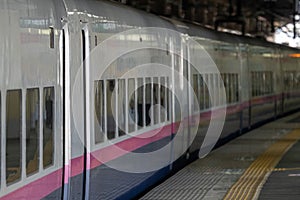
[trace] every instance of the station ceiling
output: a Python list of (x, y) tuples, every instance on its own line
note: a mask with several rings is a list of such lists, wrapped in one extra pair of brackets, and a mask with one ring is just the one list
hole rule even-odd
[(245, 27), (244, 33), (248, 34), (262, 36), (268, 36), (273, 34), (277, 28), (285, 26), (289, 23), (293, 23), (293, 20), (298, 12), (298, 0), (219, 0), (116, 0), (125, 4), (152, 12), (159, 15), (174, 17), (211, 27), (216, 29), (216, 23), (223, 29), (235, 30), (243, 32), (240, 25), (244, 23)]

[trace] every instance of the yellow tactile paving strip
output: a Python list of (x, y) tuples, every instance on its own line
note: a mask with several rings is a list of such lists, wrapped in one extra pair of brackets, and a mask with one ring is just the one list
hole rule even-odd
[(297, 129), (289, 133), (284, 136), (276, 142), (274, 143), (263, 153), (249, 166), (239, 179), (230, 189), (227, 193), (224, 198), (226, 200), (240, 200), (253, 199), (258, 196), (258, 194), (261, 188), (259, 188), (264, 182), (266, 178), (274, 169), (277, 164), (281, 159), (286, 152), (300, 139), (300, 129)]

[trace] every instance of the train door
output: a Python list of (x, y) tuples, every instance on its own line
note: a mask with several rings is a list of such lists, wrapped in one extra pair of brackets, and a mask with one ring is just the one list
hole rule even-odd
[[(64, 199), (80, 199), (84, 198), (85, 189), (85, 150), (84, 122), (85, 124), (84, 105), (85, 98), (84, 91), (83, 73), (84, 61), (84, 48), (85, 44), (84, 35), (81, 29), (73, 29), (69, 23), (67, 23), (64, 28), (65, 36), (64, 42), (65, 48), (63, 53), (64, 57), (64, 69), (62, 75), (64, 106), (63, 118), (64, 134), (64, 151), (63, 155), (64, 163), (64, 177), (63, 179)], [(72, 22), (72, 26), (82, 27), (83, 23), (77, 19), (68, 19)]]
[(239, 50), (240, 58), (239, 56), (240, 64), (240, 85), (240, 89), (239, 87), (240, 93), (240, 101), (242, 109), (241, 108), (240, 124), (240, 128), (241, 130), (246, 129), (250, 127), (250, 103), (249, 98), (250, 100), (251, 91), (247, 88), (250, 88), (250, 78), (249, 73), (250, 73), (249, 69), (248, 60), (248, 48), (245, 44), (240, 44), (239, 46)]
[[(191, 67), (189, 51), (190, 50), (188, 45), (183, 45), (185, 46), (186, 56), (186, 58), (184, 68), (185, 66), (184, 75), (185, 79), (186, 77), (186, 98), (185, 100), (187, 104), (186, 103), (186, 108), (188, 112), (187, 115), (188, 115), (187, 128), (187, 150), (186, 159), (189, 159), (190, 153), (190, 146), (192, 142), (191, 140), (195, 139), (194, 138), (191, 134), (191, 129), (192, 123), (191, 125), (192, 115), (192, 97), (193, 99), (192, 92), (192, 85), (189, 84), (192, 84), (191, 79)], [(188, 44), (188, 41), (184, 41), (187, 43)]]
[(70, 68), (69, 55), (70, 57), (69, 45), (70, 45), (68, 24), (66, 24), (61, 31), (60, 52), (61, 79), (62, 87), (61, 95), (62, 97), (62, 119), (61, 123), (62, 129), (62, 140), (63, 144), (62, 157), (63, 162), (62, 191), (62, 199), (66, 199), (70, 196), (69, 178), (71, 177), (70, 172), (68, 168), (70, 165), (71, 156), (70, 145), (71, 141), (70, 130)]
[[(174, 94), (172, 94), (172, 120), (176, 127), (173, 131), (173, 133), (177, 139), (173, 139), (172, 160), (173, 163), (175, 158), (184, 159), (184, 160), (189, 158), (189, 148), (190, 144), (189, 125), (190, 118), (189, 91), (189, 64), (187, 60), (187, 48), (186, 41), (182, 38), (175, 38), (172, 42), (172, 47), (181, 48), (179, 49), (174, 49), (174, 52), (172, 56), (172, 68), (173, 74), (172, 81), (172, 85), (174, 88)], [(180, 165), (180, 162), (176, 162)], [(174, 167), (177, 168), (176, 164)]]
[(90, 138), (90, 131), (91, 133), (90, 126), (90, 101), (91, 103), (89, 91), (90, 93), (90, 79), (89, 75), (90, 71), (89, 61), (90, 45), (90, 33), (88, 24), (83, 27), (81, 31), (82, 51), (82, 66), (83, 88), (83, 130), (83, 136), (82, 141), (84, 145), (83, 154), (83, 175), (82, 180), (83, 188), (82, 195), (83, 199), (89, 199), (89, 182), (90, 156), (91, 145)]

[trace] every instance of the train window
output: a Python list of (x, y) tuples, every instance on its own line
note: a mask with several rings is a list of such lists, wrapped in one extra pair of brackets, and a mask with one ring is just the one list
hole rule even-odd
[(166, 77), (166, 93), (165, 91), (166, 97), (166, 109), (167, 121), (171, 120), (170, 119), (170, 111), (171, 107), (169, 106), (171, 106), (171, 102), (170, 102), (171, 100), (170, 95), (171, 97), (171, 93), (169, 89), (169, 77)]
[[(266, 71), (262, 72), (251, 72), (252, 90), (252, 97), (260, 96), (265, 95), (271, 94), (273, 91), (273, 73), (269, 71)], [(285, 81), (287, 81), (286, 76), (285, 77)]]
[(138, 118), (137, 122), (138, 126), (139, 129), (143, 127), (144, 125), (145, 112), (144, 111), (144, 93), (143, 78), (138, 78), (137, 83), (138, 84), (137, 89), (137, 105), (138, 103), (137, 108), (138, 112), (137, 113)]
[(296, 85), (296, 89), (299, 89), (300, 83), (300, 76), (299, 72), (295, 72), (295, 77)]
[(255, 96), (259, 96), (260, 94), (260, 88), (259, 87), (261, 83), (260, 84), (260, 80), (258, 72), (255, 72), (254, 77), (255, 78), (254, 81), (254, 87), (255, 85), (254, 92), (255, 90), (254, 95)]
[(234, 74), (230, 73), (232, 74), (229, 74), (229, 81), (230, 85), (229, 90), (229, 102), (232, 103), (234, 102), (235, 93), (234, 95), (235, 87), (235, 85)]
[(145, 86), (145, 125), (148, 126), (149, 126), (151, 121), (150, 116), (151, 99), (151, 78), (146, 78), (145, 83), (146, 81)]
[(98, 44), (98, 39), (96, 34), (94, 38), (95, 39), (94, 43), (95, 41), (95, 46), (99, 45)]
[(204, 88), (205, 84), (203, 79), (203, 75), (198, 75), (198, 84), (199, 86), (198, 91), (199, 95), (198, 93), (199, 99), (198, 103), (200, 106), (199, 105), (201, 111), (202, 110), (205, 108), (204, 102), (205, 98), (205, 92)]
[[(226, 97), (227, 103), (234, 103), (239, 101), (239, 81), (238, 74), (234, 73), (225, 73), (220, 75), (223, 81), (225, 90)], [(252, 93), (254, 91), (253, 89)]]
[(234, 74), (230, 74), (231, 80), (230, 79), (231, 83), (231, 89), (230, 87), (231, 91), (231, 103), (234, 103), (235, 101), (236, 94), (235, 93), (235, 75)]
[(274, 91), (274, 87), (273, 74), (274, 73), (270, 72), (270, 77), (269, 75), (270, 81), (270, 93), (273, 93)]
[(53, 164), (54, 148), (54, 126), (55, 102), (54, 87), (47, 87), (43, 89), (43, 167), (45, 168)]
[(38, 87), (33, 89), (27, 89), (26, 98), (26, 171), (27, 175), (31, 174), (37, 171), (38, 171), (39, 163), (39, 128), (40, 130), (39, 123), (39, 110), (40, 112), (39, 105), (40, 107), (39, 98), (39, 91)]
[(106, 107), (107, 111), (106, 111), (107, 129), (107, 137), (109, 140), (115, 138), (116, 129), (116, 125), (114, 113), (114, 109), (116, 104), (116, 98), (114, 94), (113, 94), (115, 86), (115, 80), (107, 80), (106, 85)]
[(118, 82), (118, 117), (118, 126), (119, 136), (122, 136), (126, 134), (126, 117), (125, 94), (126, 94), (125, 81), (124, 79), (120, 79)]
[(22, 94), (21, 90), (11, 90), (7, 91), (6, 102), (6, 182), (9, 184), (15, 182), (21, 178), (21, 164), (22, 156), (21, 152), (22, 124)]
[(219, 95), (220, 103), (221, 104), (222, 103), (226, 104), (226, 102), (222, 102), (226, 99), (223, 99), (227, 96), (226, 95), (225, 93), (225, 97), (221, 94), (224, 92), (220, 91), (222, 90), (220, 89), (224, 87), (224, 91), (226, 91), (226, 89), (224, 79), (224, 74), (220, 74), (219, 79), (220, 77), (219, 84), (219, 93), (220, 97)]
[(135, 79), (131, 78), (129, 79), (128, 80), (128, 104), (129, 102), (128, 109), (128, 131), (129, 133), (135, 131), (136, 113), (136, 106), (135, 89)]
[(50, 48), (54, 48), (54, 28), (53, 27), (49, 27), (50, 31), (49, 38), (50, 36)]
[(260, 84), (259, 87), (259, 96), (261, 96), (265, 94), (264, 90), (265, 88), (265, 87), (264, 72), (259, 72), (258, 75)]
[(236, 99), (237, 95), (237, 90), (236, 89), (237, 83), (236, 78), (236, 74), (232, 74), (232, 78), (233, 86), (232, 90), (233, 88), (232, 93), (232, 101), (233, 103), (237, 101), (237, 97)]
[(197, 74), (193, 74), (193, 86), (194, 94), (191, 96), (195, 96), (194, 99), (194, 110), (197, 106), (195, 105), (198, 104), (199, 106), (200, 100), (199, 84), (198, 82), (199, 76)]
[(289, 82), (287, 72), (285, 72), (284, 75), (284, 89), (287, 90), (288, 88), (288, 80)]
[(225, 74), (223, 72), (221, 75), (222, 82), (224, 86), (225, 94), (227, 99), (226, 89), (227, 87), (225, 78)]
[(219, 105), (219, 87), (218, 78), (218, 74), (213, 74), (214, 80), (214, 105), (217, 106)]
[(231, 87), (230, 82), (230, 74), (225, 74), (225, 77), (226, 81), (225, 79), (226, 83), (226, 89), (227, 103), (231, 103), (230, 100), (231, 96), (230, 95), (230, 85)]
[(165, 77), (161, 77), (160, 80), (161, 85), (160, 88), (160, 97), (161, 113), (162, 113), (160, 118), (160, 122), (165, 122), (166, 120), (166, 90)]
[(204, 84), (205, 82), (204, 87), (204, 109), (208, 109), (210, 105), (210, 99), (209, 94), (208, 85), (210, 81), (209, 80), (209, 74), (205, 74), (204, 77)]
[(236, 102), (240, 101), (239, 100), (239, 77), (237, 73), (235, 76), (236, 82), (235, 80), (236, 84), (236, 88), (235, 86), (236, 92), (235, 90)]
[(289, 89), (292, 90), (293, 88), (293, 72), (290, 72), (289, 75)]
[(159, 121), (160, 110), (158, 105), (159, 93), (159, 84), (158, 80), (160, 80), (156, 77), (154, 77), (153, 80), (153, 104), (152, 109), (153, 114), (152, 119), (154, 124), (157, 124)]
[(271, 90), (270, 86), (271, 82), (271, 79), (269, 78), (270, 76), (269, 77), (270, 73), (268, 72), (266, 72), (264, 77), (265, 79), (265, 91), (264, 89), (265, 93), (265, 94), (269, 94)]
[(210, 75), (209, 73), (210, 80), (209, 84), (211, 85), (212, 91), (209, 92), (212, 93), (208, 95), (211, 97), (209, 103), (210, 101), (210, 106), (211, 108), (213, 103), (211, 102), (215, 101), (215, 98), (214, 93), (216, 89), (215, 88), (215, 82), (214, 75), (212, 72)]
[(256, 76), (255, 72), (251, 72), (251, 85), (252, 85), (251, 89), (252, 93), (251, 91), (253, 97), (256, 96), (256, 81), (255, 83), (256, 78), (255, 80)]
[(225, 98), (224, 96), (225, 100), (224, 98), (225, 102), (226, 105), (227, 101), (227, 90), (226, 77), (224, 73), (222, 75), (221, 73), (222, 82), (224, 86)]
[(222, 94), (223, 93), (222, 90), (223, 86), (225, 90), (225, 86), (223, 80), (223, 74), (220, 74), (219, 77), (219, 105), (221, 105), (221, 103), (225, 103), (223, 98), (224, 98)]
[(94, 134), (95, 144), (100, 143), (104, 141), (105, 126), (104, 125), (104, 87), (103, 80), (99, 80), (94, 82), (94, 91), (95, 97), (94, 102), (95, 110), (94, 114), (95, 118), (94, 123)]
[(256, 85), (259, 84), (255, 81), (257, 81), (256, 78), (256, 72), (252, 72), (252, 96), (257, 96), (257, 89)]

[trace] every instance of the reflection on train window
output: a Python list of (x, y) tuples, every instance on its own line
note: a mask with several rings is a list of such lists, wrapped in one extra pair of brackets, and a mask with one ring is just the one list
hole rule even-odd
[(204, 77), (205, 82), (204, 87), (204, 108), (207, 109), (210, 107), (210, 96), (208, 88), (209, 80), (209, 74), (205, 74)]
[(118, 82), (118, 92), (119, 90), (118, 97), (118, 124), (119, 136), (121, 136), (126, 134), (126, 116), (125, 93), (126, 95), (125, 81), (124, 79), (120, 79)]
[(151, 78), (146, 78), (145, 83), (146, 81), (145, 88), (145, 125), (148, 126), (149, 126), (151, 121), (150, 114), (151, 116), (150, 109), (152, 101), (152, 97), (150, 96), (152, 96), (151, 92), (152, 88), (151, 82)]
[(167, 121), (171, 120), (170, 119), (171, 102), (171, 97), (170, 99), (171, 93), (172, 92), (168, 89), (170, 85), (169, 77), (167, 77), (166, 80), (166, 108), (167, 114), (166, 112), (167, 117)]
[[(94, 124), (95, 144), (100, 143), (105, 141), (105, 132), (107, 135), (107, 139), (113, 139), (135, 131), (151, 124), (155, 124), (169, 120), (170, 108), (169, 90), (167, 88), (169, 81), (168, 77), (148, 77), (146, 78), (135, 78), (111, 80), (99, 80), (94, 82), (95, 108), (94, 118), (95, 118)], [(115, 96), (114, 89), (116, 86), (117, 96)]]
[(53, 164), (54, 148), (54, 124), (55, 104), (54, 87), (47, 87), (43, 89), (43, 167), (45, 168)]
[(94, 82), (94, 88), (95, 100), (94, 98), (95, 104), (95, 110), (94, 114), (95, 118), (94, 122), (95, 140), (95, 142), (96, 144), (104, 141), (105, 126), (104, 125), (104, 87), (103, 80), (99, 80)]
[(200, 108), (200, 110), (203, 110), (205, 107), (205, 97), (204, 82), (202, 76), (203, 75), (198, 74), (194, 74), (193, 77), (193, 87), (195, 96), (195, 100), (194, 104), (196, 105), (197, 104), (199, 105), (194, 107), (196, 108), (193, 109)]
[(128, 104), (129, 102), (128, 109), (128, 132), (130, 133), (134, 131), (135, 131), (136, 117), (136, 106), (135, 89), (135, 79), (131, 78), (129, 79), (128, 80)]
[(106, 111), (107, 129), (107, 137), (109, 140), (115, 138), (116, 129), (115, 114), (114, 116), (115, 110), (112, 109), (114, 109), (116, 104), (116, 97), (114, 92), (115, 84), (115, 80), (107, 80), (106, 83), (106, 106), (107, 110)]
[(300, 88), (300, 76), (299, 72), (292, 70), (288, 70), (290, 71), (285, 71), (284, 74), (284, 88), (286, 92), (292, 91), (295, 90), (299, 90)]
[(152, 112), (153, 116), (150, 118), (153, 120), (153, 124), (157, 124), (159, 121), (160, 110), (160, 106), (158, 105), (159, 93), (159, 86), (158, 79), (159, 78), (155, 77), (153, 79), (153, 101)]
[[(193, 74), (193, 86), (194, 94), (191, 95), (194, 96), (195, 96), (194, 103), (194, 105), (198, 104), (199, 106), (200, 100), (200, 96), (199, 87), (198, 78), (198, 74)], [(195, 109), (197, 106), (194, 107), (194, 108)]]
[(251, 86), (252, 93), (252, 97), (262, 96), (265, 95), (272, 94), (274, 89), (273, 86), (274, 81), (273, 80), (273, 72), (269, 71), (253, 71), (255, 72), (251, 72), (251, 76), (252, 88)]
[(166, 100), (166, 84), (165, 79), (166, 78), (162, 77), (160, 79), (161, 86), (160, 84), (160, 103), (161, 107), (159, 108), (163, 109), (161, 111), (160, 122), (165, 122), (166, 120), (166, 105), (167, 107)]
[(21, 90), (13, 90), (7, 91), (6, 102), (6, 181), (8, 184), (16, 181), (20, 179), (21, 175), (21, 162), (22, 158), (21, 153), (21, 149), (22, 127), (22, 95)]
[(222, 79), (224, 84), (226, 97), (227, 103), (232, 104), (230, 103), (235, 103), (239, 101), (239, 77), (237, 73), (225, 73), (221, 74)]
[(200, 89), (198, 89), (200, 98), (199, 102), (200, 106), (200, 110), (203, 110), (205, 107), (205, 89), (203, 89), (207, 86), (206, 85), (205, 83), (202, 75), (198, 75), (198, 81)]
[(39, 90), (40, 89), (37, 88), (33, 89), (27, 89), (26, 98), (26, 173), (27, 175), (35, 172), (38, 171), (39, 161), (39, 128), (40, 130), (39, 123), (39, 105), (40, 107), (39, 100)]
[(144, 128), (144, 123), (145, 119), (144, 121), (145, 115), (144, 108), (143, 104), (144, 106), (144, 91), (143, 78), (138, 78), (137, 95), (137, 103), (138, 103), (137, 107), (138, 111), (137, 116), (138, 114), (138, 119), (137, 124), (138, 122), (138, 127), (140, 130), (143, 126)]

